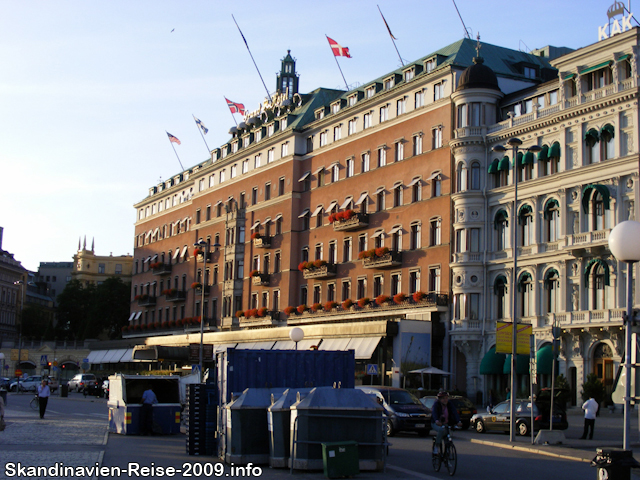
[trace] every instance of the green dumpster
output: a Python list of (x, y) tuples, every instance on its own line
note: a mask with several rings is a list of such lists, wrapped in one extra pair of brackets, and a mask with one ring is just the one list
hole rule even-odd
[(349, 477), (353, 476), (359, 473), (358, 443), (354, 441), (347, 441), (345, 442), (332, 442), (322, 443), (323, 464), (325, 476), (330, 479), (334, 478)]

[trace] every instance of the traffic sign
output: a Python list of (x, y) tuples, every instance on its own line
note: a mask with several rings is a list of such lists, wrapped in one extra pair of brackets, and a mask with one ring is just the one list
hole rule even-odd
[(47, 355), (41, 355), (40, 361), (40, 365), (43, 366), (49, 365), (48, 364), (48, 362)]
[(366, 374), (369, 375), (378, 375), (378, 365), (376, 364), (367, 364), (366, 367)]
[(15, 376), (20, 377), (23, 373), (21, 369), (16, 369), (15, 372)]

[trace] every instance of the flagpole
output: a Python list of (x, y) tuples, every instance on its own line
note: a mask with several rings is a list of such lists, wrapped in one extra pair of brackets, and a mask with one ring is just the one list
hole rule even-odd
[(229, 109), (233, 119), (236, 125), (237, 128), (238, 124), (230, 107), (228, 103), (228, 100), (223, 96), (224, 100), (225, 98), (225, 104), (226, 102)]
[(404, 67), (404, 63), (403, 60), (400, 55), (395, 42), (395, 38), (392, 34), (388, 25), (380, 9), (379, 5), (377, 5), (379, 11), (381, 15), (386, 26), (395, 49), (397, 53), (403, 67)]
[[(334, 53), (333, 55), (335, 60), (343, 79), (347, 91), (349, 91), (350, 90), (345, 78), (338, 61), (337, 62), (337, 57)], [(329, 41), (329, 39), (327, 35), (325, 33), (325, 36), (327, 39)], [(331, 46), (331, 43), (329, 42), (330, 43)]]
[(211, 151), (204, 137), (202, 130), (198, 124), (196, 120), (196, 118), (192, 113), (193, 118), (196, 123), (197, 128), (207, 148), (209, 155), (211, 152)]
[(180, 160), (176, 150), (169, 136), (169, 134), (170, 133), (166, 132), (168, 136), (168, 138), (176, 156), (182, 169), (183, 172), (184, 170), (184, 168)]
[(233, 20), (237, 27), (241, 35), (249, 53), (256, 69), (259, 75), (267, 94), (270, 102), (272, 100), (269, 92), (262, 76), (259, 70), (252, 54), (250, 50), (247, 42), (246, 39), (242, 33), (240, 28), (235, 19), (233, 15), (232, 16)]

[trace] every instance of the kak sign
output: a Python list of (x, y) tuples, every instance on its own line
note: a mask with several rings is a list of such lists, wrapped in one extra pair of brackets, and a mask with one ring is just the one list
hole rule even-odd
[[(512, 353), (512, 323), (502, 322), (496, 322), (496, 353), (504, 353), (508, 354)], [(525, 324), (518, 324), (517, 329), (517, 354), (529, 355), (530, 351), (530, 342), (529, 338), (532, 333), (532, 326)]]

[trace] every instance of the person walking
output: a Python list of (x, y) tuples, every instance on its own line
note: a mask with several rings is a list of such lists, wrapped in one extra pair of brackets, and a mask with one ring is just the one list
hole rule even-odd
[(140, 431), (142, 435), (146, 435), (153, 434), (153, 405), (158, 403), (157, 397), (148, 383), (147, 388), (143, 393), (142, 398), (142, 403), (140, 423)]
[(40, 418), (44, 420), (44, 417), (49, 397), (50, 397), (50, 389), (47, 380), (43, 379), (41, 384), (38, 388), (37, 392), (39, 404)]
[(590, 430), (589, 439), (593, 439), (594, 428), (596, 415), (598, 411), (599, 406), (596, 400), (592, 396), (581, 406), (585, 413), (584, 422), (584, 428), (582, 437), (579, 438), (586, 439), (587, 437), (588, 430)]

